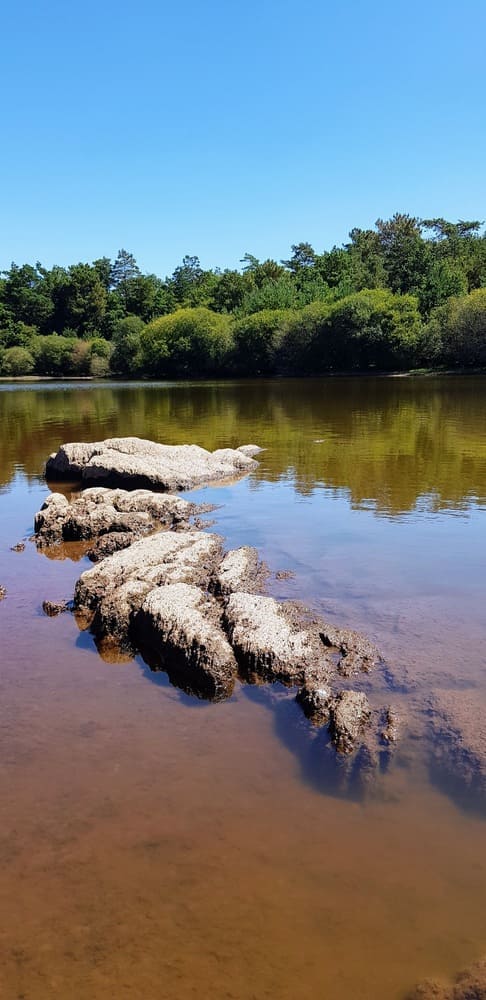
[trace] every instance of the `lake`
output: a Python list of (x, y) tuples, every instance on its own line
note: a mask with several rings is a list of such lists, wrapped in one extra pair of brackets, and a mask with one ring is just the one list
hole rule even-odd
[[(417, 721), (434, 692), (469, 691), (486, 710), (486, 620), (484, 609), (486, 518), (486, 378), (446, 376), (185, 383), (0, 383), (0, 581), (8, 590), (0, 608), (0, 775), (1, 987), (11, 1000), (122, 1000), (308, 1000), (400, 1000), (424, 976), (452, 974), (486, 952), (486, 819), (483, 811), (431, 768)], [(402, 737), (388, 767), (369, 788), (342, 781), (341, 769), (294, 702), (295, 692), (282, 687), (239, 685), (229, 701), (213, 705), (187, 696), (139, 659), (106, 663), (69, 614), (50, 620), (40, 611), (43, 599), (69, 599), (87, 560), (46, 558), (29, 540), (23, 553), (10, 548), (32, 534), (33, 517), (49, 491), (42, 476), (45, 459), (65, 441), (98, 439), (131, 434), (172, 444), (192, 441), (210, 449), (253, 442), (264, 447), (258, 470), (235, 484), (196, 491), (190, 497), (219, 505), (211, 516), (227, 547), (254, 544), (273, 571), (293, 570), (293, 578), (269, 581), (273, 596), (301, 600), (333, 622), (361, 630), (377, 642), (393, 679), (376, 694), (402, 716)]]

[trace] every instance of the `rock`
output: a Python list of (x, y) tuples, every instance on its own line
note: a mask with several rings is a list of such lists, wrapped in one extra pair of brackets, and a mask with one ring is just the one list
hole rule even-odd
[(129, 547), (139, 537), (134, 532), (124, 531), (113, 531), (98, 538), (92, 547), (87, 550), (86, 555), (93, 562), (97, 562), (114, 553)]
[[(221, 610), (217, 602), (199, 588), (183, 583), (154, 588), (145, 599), (136, 620), (135, 629), (141, 646), (146, 653), (148, 647), (175, 683), (194, 694), (215, 700), (228, 697), (233, 689), (237, 671), (235, 657), (221, 626)], [(148, 659), (152, 666), (154, 661), (149, 652)]]
[(307, 718), (309, 718), (314, 725), (321, 725), (326, 724), (329, 720), (330, 714), (329, 705), (330, 707), (331, 693), (328, 687), (318, 686), (315, 683), (309, 682), (301, 688), (296, 697), (296, 699), (302, 708)]
[(241, 449), (221, 449), (212, 453), (196, 445), (165, 445), (133, 437), (111, 439), (90, 444), (72, 443), (62, 445), (58, 452), (50, 457), (46, 465), (46, 479), (81, 479), (86, 485), (97, 483), (107, 486), (120, 485), (168, 490), (186, 490), (213, 482), (233, 479), (257, 468), (258, 463)]
[[(178, 526), (182, 522), (186, 523), (198, 507), (179, 497), (140, 489), (131, 491), (98, 487), (85, 490), (70, 503), (63, 494), (54, 493), (47, 497), (41, 509), (35, 516), (34, 525), (38, 547), (50, 546), (63, 541), (67, 542), (89, 540), (116, 534), (124, 536), (128, 544), (143, 536), (161, 528)], [(106, 543), (107, 552), (123, 546), (123, 541)]]
[(6, 598), (7, 594), (7, 591), (5, 587), (0, 585), (0, 601), (2, 601)]
[(223, 558), (216, 577), (215, 590), (218, 594), (226, 596), (235, 591), (243, 591), (249, 593), (257, 592), (261, 590), (268, 572), (264, 564), (260, 562), (256, 549), (249, 546), (243, 546), (237, 549), (230, 550)]
[(398, 714), (389, 706), (385, 711), (385, 715), (384, 726), (381, 732), (381, 740), (388, 745), (394, 743), (398, 740), (399, 730), (399, 722), (400, 722)]
[(370, 705), (365, 694), (350, 690), (346, 690), (339, 693), (330, 703), (330, 733), (337, 750), (341, 753), (346, 754), (353, 751), (371, 717)]
[(290, 570), (280, 570), (275, 573), (275, 579), (279, 581), (291, 579), (295, 578), (295, 573)]
[(408, 1000), (486, 1000), (486, 959), (482, 959), (458, 975), (453, 985), (447, 986), (436, 981), (428, 980), (416, 987), (410, 996)]
[(416, 987), (414, 991), (409, 996), (409, 1000), (452, 1000), (452, 993), (446, 986), (436, 981), (428, 980)]
[(246, 675), (272, 681), (277, 680), (291, 684), (302, 683), (311, 677), (325, 681), (329, 674), (330, 665), (320, 641), (318, 630), (305, 623), (291, 604), (281, 604), (272, 598), (241, 592), (229, 596), (225, 612), (226, 627), (239, 664)]
[(240, 446), (236, 449), (244, 455), (252, 458), (256, 455), (260, 453), (265, 449), (257, 445), (251, 444)]
[(362, 672), (368, 673), (375, 665), (380, 656), (374, 644), (360, 634), (351, 630), (338, 628), (330, 624), (324, 624), (321, 628), (321, 639), (325, 646), (339, 650), (341, 655), (338, 664), (338, 670), (342, 677), (349, 677)]
[(474, 800), (484, 808), (486, 804), (486, 699), (480, 692), (468, 690), (437, 691), (432, 698), (429, 717), (432, 740), (431, 746), (432, 764), (440, 775), (453, 782), (454, 791), (459, 798)]
[(55, 602), (48, 600), (44, 600), (42, 604), (42, 609), (45, 615), (49, 617), (54, 617), (62, 613), (69, 612), (71, 609), (69, 602), (63, 601), (59, 602)]
[(129, 634), (134, 617), (141, 607), (145, 598), (151, 590), (164, 584), (186, 583), (205, 587), (221, 562), (222, 554), (222, 541), (217, 535), (195, 531), (181, 532), (165, 531), (135, 542), (128, 548), (103, 559), (92, 568), (83, 573), (76, 584), (74, 602), (78, 620), (81, 626), (92, 625), (94, 633), (100, 636), (112, 635), (122, 643), (129, 641)]
[(25, 549), (25, 542), (22, 542), (22, 541), (17, 543), (11, 547), (11, 551), (19, 553), (22, 553)]

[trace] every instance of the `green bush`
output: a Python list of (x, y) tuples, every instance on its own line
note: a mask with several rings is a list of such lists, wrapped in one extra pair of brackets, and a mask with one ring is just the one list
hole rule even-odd
[(71, 374), (71, 361), (77, 350), (76, 346), (78, 342), (75, 338), (61, 336), (56, 333), (35, 338), (32, 343), (32, 350), (35, 358), (37, 374), (54, 377)]
[(237, 373), (252, 375), (269, 375), (275, 371), (280, 345), (289, 319), (292, 314), (289, 310), (264, 310), (238, 320), (233, 323), (232, 330), (234, 345), (234, 365)]
[(229, 317), (214, 313), (204, 307), (183, 309), (157, 319), (146, 326), (141, 335), (141, 358), (144, 372), (159, 377), (188, 377), (220, 373), (229, 359), (232, 343)]
[(145, 325), (139, 317), (131, 315), (125, 318), (118, 323), (113, 335), (113, 351), (110, 362), (110, 367), (114, 374), (128, 376), (134, 375), (139, 371), (141, 364), (141, 333), (144, 329)]
[(35, 362), (33, 356), (25, 347), (15, 346), (6, 349), (2, 354), (1, 365), (1, 374), (4, 376), (10, 376), (14, 377), (27, 375), (33, 373)]
[(486, 365), (486, 289), (481, 288), (473, 291), (469, 295), (459, 298), (452, 298), (432, 313), (427, 331), (430, 342), (434, 345), (436, 358), (440, 359), (443, 363), (455, 366), (471, 366), (482, 367)]

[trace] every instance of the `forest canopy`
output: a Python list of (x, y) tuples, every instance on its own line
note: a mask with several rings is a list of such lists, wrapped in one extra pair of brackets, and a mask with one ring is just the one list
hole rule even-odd
[(232, 375), (319, 374), (332, 371), (402, 370), (417, 367), (477, 367), (486, 366), (486, 235), (480, 220), (451, 222), (442, 218), (420, 219), (398, 213), (388, 220), (378, 219), (373, 230), (352, 229), (347, 244), (319, 253), (307, 241), (292, 245), (289, 260), (261, 260), (246, 252), (238, 269), (203, 269), (197, 256), (186, 256), (169, 277), (142, 273), (133, 255), (122, 248), (114, 261), (106, 257), (65, 267), (13, 263), (0, 277), (0, 374), (7, 377), (35, 374), (48, 376), (193, 377)]

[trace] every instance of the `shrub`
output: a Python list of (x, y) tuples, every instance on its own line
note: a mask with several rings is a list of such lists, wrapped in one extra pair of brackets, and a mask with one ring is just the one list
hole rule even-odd
[(141, 354), (144, 371), (154, 376), (194, 376), (212, 374), (221, 372), (229, 357), (232, 344), (229, 317), (214, 313), (204, 307), (182, 309), (157, 319), (147, 325), (141, 335)]
[(31, 353), (24, 347), (17, 346), (8, 348), (2, 353), (1, 368), (1, 374), (5, 376), (10, 376), (14, 377), (27, 375), (33, 373), (35, 362)]

